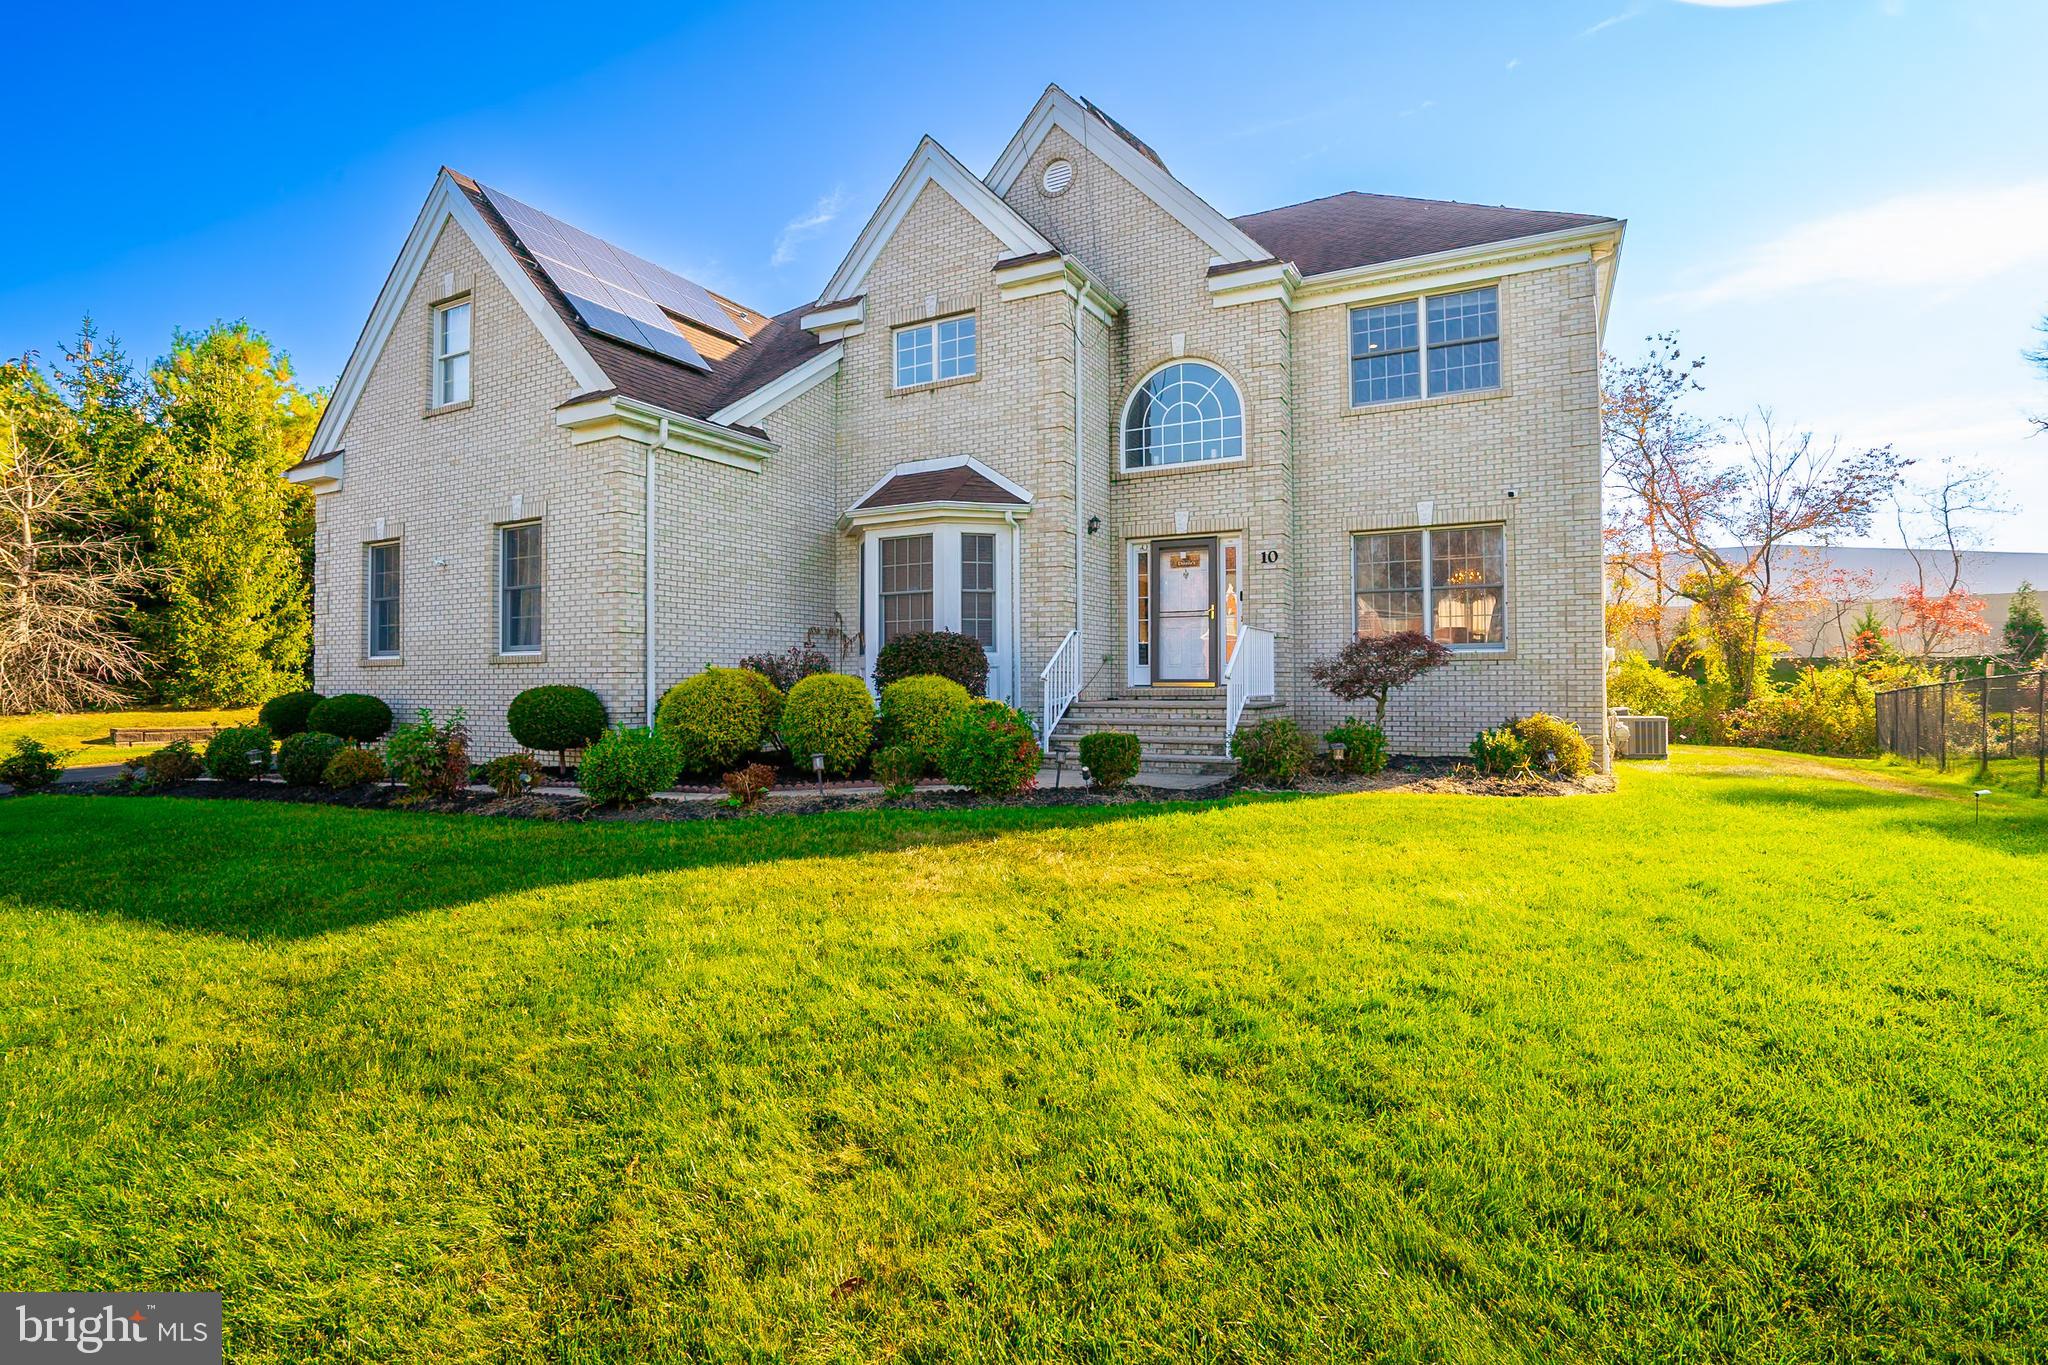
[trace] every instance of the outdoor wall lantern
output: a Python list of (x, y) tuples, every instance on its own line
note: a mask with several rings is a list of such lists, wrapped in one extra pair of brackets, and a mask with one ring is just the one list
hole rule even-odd
[(1088, 534), (1093, 535), (1098, 531), (1101, 525), (1101, 518), (1098, 516), (1091, 516), (1088, 521), (1086, 528)]

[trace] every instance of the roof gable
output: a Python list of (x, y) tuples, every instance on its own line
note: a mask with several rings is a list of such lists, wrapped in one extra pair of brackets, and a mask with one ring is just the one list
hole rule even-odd
[(1261, 261), (1271, 256), (1266, 248), (1168, 172), (1155, 153), (1107, 115), (1074, 99), (1056, 85), (1050, 85), (988, 174), (987, 185), (996, 195), (1007, 195), (1046, 136), (1057, 126), (1141, 191), (1207, 245), (1217, 258), (1226, 263)]
[(819, 296), (828, 299), (846, 299), (860, 292), (860, 285), (927, 183), (936, 184), (987, 228), (1003, 245), (1006, 258), (1054, 251), (1054, 246), (929, 135), (919, 145)]

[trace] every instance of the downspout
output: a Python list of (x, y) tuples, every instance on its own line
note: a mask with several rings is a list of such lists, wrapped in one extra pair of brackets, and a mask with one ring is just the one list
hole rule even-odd
[(1011, 583), (1008, 595), (1011, 607), (1012, 631), (1009, 653), (1011, 659), (1008, 703), (1022, 710), (1023, 699), (1021, 671), (1021, 546), (1015, 509), (1005, 509), (1004, 517), (1011, 534), (1009, 561)]
[(661, 416), (656, 439), (647, 446), (644, 485), (645, 500), (644, 511), (643, 597), (644, 723), (650, 728), (655, 724), (656, 702), (655, 580), (656, 537), (655, 526), (657, 452), (665, 446), (669, 437), (669, 417)]
[(1085, 423), (1083, 397), (1083, 317), (1082, 294), (1085, 284), (1075, 294), (1073, 310), (1074, 332), (1074, 405), (1075, 435), (1074, 520), (1075, 542), (1075, 622), (1077, 657), (1085, 659), (1086, 644), (1083, 605), (1085, 519), (1082, 501), (1085, 448)]

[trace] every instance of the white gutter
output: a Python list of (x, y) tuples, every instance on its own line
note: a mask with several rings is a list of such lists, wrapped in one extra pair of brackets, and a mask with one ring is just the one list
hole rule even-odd
[(645, 537), (643, 563), (643, 607), (644, 705), (645, 723), (650, 728), (655, 724), (656, 700), (655, 580), (656, 538), (655, 526), (657, 453), (667, 445), (669, 437), (669, 418), (663, 415), (659, 420), (658, 436), (647, 446), (644, 487), (645, 498), (644, 515)]

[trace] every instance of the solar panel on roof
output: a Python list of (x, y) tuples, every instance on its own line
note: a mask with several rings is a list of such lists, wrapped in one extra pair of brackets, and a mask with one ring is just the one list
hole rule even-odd
[(737, 342), (746, 340), (729, 314), (702, 287), (488, 187), (482, 187), (488, 199), (570, 303), (586, 326), (600, 333), (706, 371), (711, 368), (669, 318), (671, 312)]

